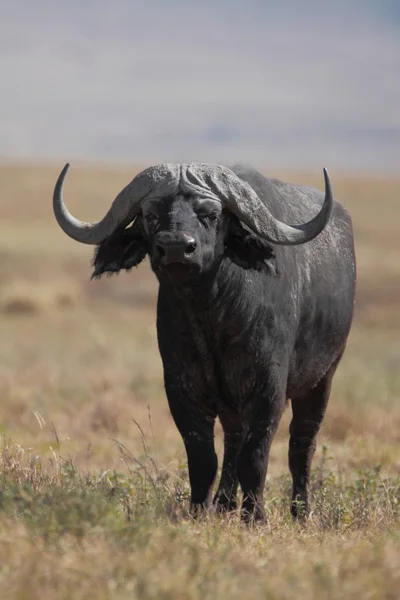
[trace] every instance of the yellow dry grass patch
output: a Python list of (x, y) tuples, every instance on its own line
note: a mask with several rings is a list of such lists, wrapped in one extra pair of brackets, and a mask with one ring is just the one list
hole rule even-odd
[[(400, 287), (399, 200), (400, 179), (366, 176), (346, 177), (331, 172), (336, 194), (351, 210), (355, 227), (358, 262), (358, 290), (355, 322), (345, 355), (337, 374), (314, 465), (314, 513), (305, 528), (292, 524), (288, 509), (287, 431), (291, 409), (286, 411), (272, 448), (266, 497), (270, 526), (252, 531), (242, 527), (236, 518), (193, 523), (186, 515), (188, 484), (183, 445), (170, 416), (165, 397), (155, 331), (156, 282), (147, 265), (119, 278), (89, 282), (92, 249), (68, 239), (57, 227), (51, 211), (52, 188), (61, 166), (1, 165), (0, 170), (0, 429), (4, 437), (0, 474), (0, 598), (86, 598), (294, 598), (397, 598), (400, 580)], [(91, 220), (102, 216), (117, 193), (137, 173), (137, 169), (72, 166), (65, 188), (66, 203), (77, 217)], [(322, 186), (320, 174), (272, 174), (290, 180)], [(222, 438), (219, 426), (215, 435), (220, 457)]]
[(14, 280), (8, 285), (0, 287), (0, 312), (6, 315), (31, 315), (69, 308), (83, 301), (83, 295), (79, 285), (74, 281), (59, 281), (30, 283), (22, 280)]

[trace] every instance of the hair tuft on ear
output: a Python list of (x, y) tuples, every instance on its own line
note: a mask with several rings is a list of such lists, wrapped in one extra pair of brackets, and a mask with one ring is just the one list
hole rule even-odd
[(148, 245), (142, 234), (141, 227), (141, 223), (139, 217), (130, 228), (116, 231), (112, 236), (103, 242), (96, 248), (92, 262), (92, 266), (94, 269), (91, 279), (100, 279), (103, 275), (110, 276), (122, 270), (130, 270), (142, 262), (149, 250)]
[(235, 216), (231, 215), (226, 242), (226, 255), (236, 264), (244, 269), (265, 270), (272, 275), (277, 275), (277, 271), (274, 248), (270, 243), (243, 227), (239, 220)]

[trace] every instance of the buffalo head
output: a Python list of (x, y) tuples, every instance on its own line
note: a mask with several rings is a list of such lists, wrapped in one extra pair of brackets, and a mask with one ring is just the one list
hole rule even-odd
[(333, 199), (329, 177), (325, 169), (325, 201), (319, 213), (308, 223), (297, 226), (287, 225), (274, 217), (250, 185), (239, 178), (229, 169), (222, 166), (197, 163), (193, 164), (164, 164), (148, 168), (137, 175), (118, 195), (103, 219), (95, 223), (84, 223), (74, 218), (68, 211), (62, 199), (62, 187), (69, 165), (65, 166), (56, 183), (53, 199), (54, 214), (63, 231), (77, 241), (98, 246), (94, 260), (94, 276), (98, 277), (107, 272), (116, 272), (138, 265), (148, 253), (152, 268), (158, 277), (174, 283), (212, 271), (227, 254), (232, 261), (244, 268), (262, 269), (273, 255), (271, 244), (294, 245), (305, 243), (317, 236), (325, 227), (331, 214)]

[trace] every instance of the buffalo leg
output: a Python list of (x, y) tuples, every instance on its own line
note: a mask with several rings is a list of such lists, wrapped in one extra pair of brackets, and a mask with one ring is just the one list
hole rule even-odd
[(240, 484), (243, 492), (242, 517), (246, 522), (257, 521), (266, 521), (264, 506), (264, 490), (271, 444), (279, 423), (286, 402), (281, 398), (277, 398), (273, 401), (267, 400), (260, 411), (256, 411), (246, 426), (242, 445), (239, 454), (237, 464), (237, 470)]
[(309, 490), (312, 459), (316, 448), (316, 438), (325, 413), (329, 398), (332, 380), (337, 364), (337, 362), (326, 375), (308, 394), (291, 400), (293, 416), (290, 426), (289, 457), (289, 466), (293, 481), (291, 508), (293, 517), (305, 517), (309, 511)]
[(224, 457), (220, 483), (214, 499), (214, 503), (219, 511), (224, 512), (236, 510), (237, 504), (237, 489), (238, 485), (237, 464), (237, 459), (241, 443), (241, 429), (237, 431), (225, 431), (224, 436)]
[(191, 489), (190, 513), (195, 517), (202, 512), (207, 510), (211, 507), (212, 499), (212, 488), (217, 474), (218, 462), (214, 447), (213, 432), (213, 428), (209, 427), (207, 431), (203, 428), (192, 428), (188, 431), (181, 433), (184, 441), (188, 462), (189, 477)]
[(173, 394), (166, 384), (167, 395), (172, 416), (181, 435), (186, 449), (191, 492), (190, 513), (195, 516), (211, 507), (212, 495), (212, 487), (216, 477), (218, 465), (218, 461), (214, 445), (214, 432), (215, 416), (192, 412), (186, 398), (177, 397), (175, 389)]

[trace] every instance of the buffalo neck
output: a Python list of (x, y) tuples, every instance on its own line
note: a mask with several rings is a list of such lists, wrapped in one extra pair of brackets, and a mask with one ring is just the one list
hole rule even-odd
[(202, 330), (206, 337), (215, 341), (219, 334), (224, 336), (228, 330), (238, 335), (245, 334), (254, 328), (262, 313), (271, 308), (269, 299), (268, 288), (275, 278), (267, 273), (250, 269), (246, 270), (233, 263), (227, 258), (221, 262), (216, 271), (198, 278), (194, 283), (190, 282), (184, 285), (173, 286), (160, 281), (159, 296), (175, 310), (179, 312), (181, 320), (197, 333)]

